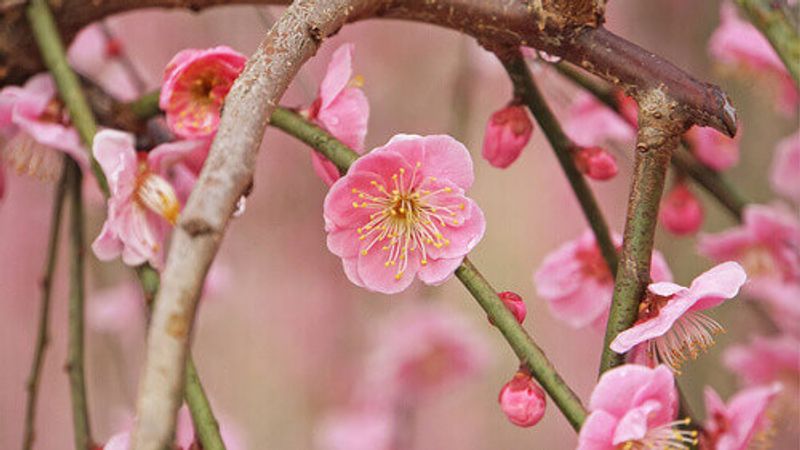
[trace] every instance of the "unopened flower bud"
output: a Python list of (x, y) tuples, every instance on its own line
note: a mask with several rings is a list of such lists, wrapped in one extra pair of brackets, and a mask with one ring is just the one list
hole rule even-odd
[[(516, 319), (518, 323), (522, 324), (526, 316), (527, 312), (526, 306), (522, 298), (516, 293), (509, 291), (498, 293), (499, 298), (503, 301), (504, 305), (509, 309)], [(490, 318), (490, 323), (494, 324), (492, 320)]]
[(512, 104), (492, 114), (487, 124), (482, 152), (483, 157), (494, 167), (505, 168), (512, 164), (519, 156), (521, 152), (530, 139), (533, 129), (533, 125), (524, 106)]
[(618, 167), (615, 157), (607, 151), (599, 147), (582, 147), (577, 150), (574, 155), (574, 160), (578, 169), (589, 178), (600, 181), (608, 180), (614, 177), (618, 171)]
[(512, 423), (521, 427), (531, 427), (537, 424), (543, 418), (546, 408), (546, 397), (541, 387), (532, 379), (530, 375), (522, 371), (518, 371), (511, 380), (506, 383), (500, 391), (498, 400), (500, 404), (501, 409)]
[(662, 202), (659, 218), (665, 229), (672, 233), (679, 235), (683, 235), (692, 234), (698, 231), (703, 222), (704, 216), (703, 209), (701, 204), (692, 192), (688, 189), (684, 183), (679, 183), (666, 195)]

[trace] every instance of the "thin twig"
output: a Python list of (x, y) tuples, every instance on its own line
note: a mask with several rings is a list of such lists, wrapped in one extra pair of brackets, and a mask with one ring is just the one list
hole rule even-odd
[(767, 38), (786, 66), (796, 85), (800, 88), (800, 37), (798, 33), (797, 24), (793, 23), (786, 1), (764, 0), (735, 0), (740, 8), (745, 11), (753, 25), (757, 27)]
[(41, 302), (38, 329), (34, 355), (30, 373), (26, 385), (28, 397), (27, 398), (24, 430), (23, 437), (23, 450), (32, 450), (36, 436), (35, 431), (36, 409), (39, 390), (39, 386), (46, 349), (49, 343), (49, 322), (52, 285), (57, 260), (59, 232), (61, 224), (62, 212), (66, 191), (66, 171), (64, 171), (56, 187), (53, 202), (45, 265), (41, 282)]
[(225, 445), (221, 437), (219, 426), (203, 387), (196, 369), (192, 356), (190, 354), (187, 359), (186, 368), (186, 383), (184, 397), (189, 409), (195, 429), (203, 450), (225, 450)]
[(70, 237), (69, 241), (70, 257), (70, 283), (68, 316), (69, 314), (68, 353), (66, 367), (69, 376), (72, 405), (75, 448), (79, 450), (91, 450), (93, 443), (91, 432), (86, 389), (84, 362), (85, 358), (84, 345), (84, 278), (84, 244), (82, 190), (82, 175), (79, 166), (69, 158), (66, 165), (67, 188), (71, 206), (70, 213)]

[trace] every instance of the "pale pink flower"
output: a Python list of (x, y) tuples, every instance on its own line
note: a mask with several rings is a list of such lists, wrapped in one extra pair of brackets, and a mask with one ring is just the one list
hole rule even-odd
[(181, 141), (160, 145), (139, 159), (134, 147), (134, 137), (130, 134), (114, 130), (104, 130), (96, 134), (93, 145), (93, 152), (108, 181), (111, 193), (108, 202), (108, 215), (100, 234), (91, 245), (97, 258), (106, 261), (121, 256), (125, 264), (136, 265), (149, 262), (156, 268), (161, 267), (163, 260), (163, 247), (168, 223), (174, 224), (178, 218), (180, 204), (172, 186), (163, 176), (166, 162), (195, 150), (192, 142)]
[[(579, 238), (568, 242), (546, 256), (533, 277), (538, 296), (546, 300), (553, 316), (575, 328), (580, 328), (592, 325), (599, 328), (604, 328), (613, 295), (614, 283), (613, 277), (602, 255), (591, 230), (587, 230)], [(669, 281), (673, 278), (668, 266), (660, 252), (654, 251), (651, 266), (651, 277), (657, 281)], [(617, 249), (621, 246), (621, 236), (614, 234), (612, 238)]]
[(740, 378), (744, 385), (749, 386), (764, 385), (779, 382), (788, 390), (793, 390), (794, 396), (792, 400), (796, 401), (797, 390), (800, 379), (800, 340), (796, 337), (788, 335), (782, 335), (774, 337), (754, 336), (749, 343), (730, 347), (724, 352), (723, 357), (724, 364)]
[[(369, 115), (369, 104), (362, 88), (363, 78), (359, 76), (353, 77), (352, 63), (354, 44), (344, 44), (335, 51), (328, 66), (326, 74), (320, 86), (318, 96), (306, 113), (309, 118), (343, 143), (360, 154), (364, 152), (364, 143)], [(312, 152), (312, 163), (315, 171), (329, 187), (339, 178), (339, 172), (335, 165), (317, 152)]]
[(770, 176), (771, 186), (775, 192), (797, 203), (800, 203), (800, 130), (792, 135), (784, 139), (776, 146)]
[(697, 198), (689, 189), (686, 183), (680, 182), (673, 187), (665, 196), (662, 202), (659, 214), (659, 220), (666, 230), (677, 235), (686, 235), (696, 233), (700, 228), (704, 219), (703, 207)]
[(224, 100), (235, 80), (243, 69), (247, 58), (225, 45), (206, 49), (186, 49), (176, 54), (165, 68), (159, 103), (160, 108), (165, 111), (168, 125), (176, 135), (189, 139), (209, 137), (214, 134), (217, 129)]
[(498, 295), (506, 307), (512, 312), (518, 323), (522, 324), (524, 321), (527, 314), (527, 309), (522, 297), (515, 293), (510, 291), (499, 292)]
[(526, 107), (518, 104), (510, 104), (499, 111), (494, 112), (487, 123), (482, 150), (482, 155), (492, 166), (500, 168), (507, 168), (517, 159), (529, 141), (533, 131), (533, 124), (528, 114)]
[(546, 397), (544, 392), (540, 386), (532, 379), (531, 375), (522, 371), (518, 371), (511, 380), (504, 385), (499, 394), (498, 399), (501, 409), (511, 423), (521, 427), (531, 427), (537, 424), (544, 416), (546, 409)]
[(724, 65), (770, 76), (779, 82), (781, 90), (778, 100), (782, 110), (789, 114), (795, 114), (800, 96), (789, 73), (769, 42), (754, 26), (738, 17), (735, 6), (730, 1), (724, 1), (721, 6), (720, 14), (721, 22), (709, 40), (709, 51), (712, 57)]
[(737, 133), (737, 136), (733, 138), (726, 136), (712, 128), (707, 127), (693, 126), (684, 136), (690, 144), (691, 149), (699, 161), (708, 167), (716, 171), (724, 171), (736, 165), (739, 160), (739, 145), (741, 137), (741, 132)]
[(733, 396), (726, 405), (712, 387), (705, 387), (705, 402), (707, 414), (707, 419), (703, 431), (701, 448), (711, 450), (747, 450), (751, 443), (756, 443), (767, 438), (772, 428), (772, 422), (767, 414), (772, 402), (781, 390), (780, 383), (772, 385), (746, 389)]
[(0, 90), (0, 144), (4, 162), (19, 173), (25, 173), (42, 179), (53, 180), (60, 175), (63, 164), (62, 154), (66, 153), (84, 168), (88, 166), (88, 156), (81, 144), (80, 138), (77, 132), (69, 123), (66, 111), (56, 95), (56, 87), (50, 74), (39, 74), (28, 80), (24, 87), (8, 86)]
[(466, 148), (452, 137), (441, 135), (427, 136), (397, 135), (384, 145), (357, 160), (350, 168), (348, 173), (331, 187), (323, 205), (329, 250), (342, 258), (346, 275), (356, 285), (382, 293), (397, 293), (407, 288), (416, 276), (426, 284), (437, 285), (446, 281), (480, 240), (485, 230), (485, 221), (482, 211), (464, 192), (473, 184), (472, 162)]
[[(590, 147), (604, 145), (633, 143), (636, 137), (636, 127), (587, 92), (581, 91), (576, 96), (570, 108), (564, 124), (564, 131), (574, 142), (581, 146)], [(636, 124), (636, 113), (634, 108), (633, 123)], [(626, 106), (626, 113), (630, 115), (630, 106)]]
[(321, 450), (393, 450), (396, 424), (394, 415), (386, 409), (366, 408), (356, 408), (348, 410), (342, 410), (328, 416), (315, 432), (315, 448)]
[(650, 360), (665, 363), (677, 371), (683, 361), (696, 358), (701, 350), (705, 350), (714, 343), (713, 335), (720, 332), (724, 329), (714, 320), (699, 312), (719, 305), (727, 299), (734, 298), (748, 277), (740, 265), (734, 262), (726, 262), (715, 267), (698, 276), (688, 288), (669, 282), (650, 283), (645, 298), (640, 302), (638, 319), (632, 327), (618, 334), (609, 347), (617, 353), (624, 353), (639, 345), (643, 345)]
[(609, 450), (643, 448), (661, 449), (670, 448), (688, 450), (695, 441), (696, 433), (682, 428), (688, 424), (688, 420), (675, 420), (678, 403), (678, 396), (674, 384), (674, 374), (665, 366), (650, 368), (644, 366), (628, 364), (610, 370), (603, 374), (592, 393), (588, 408), (589, 414), (581, 428), (577, 450)]
[(120, 62), (119, 57), (123, 51), (122, 44), (116, 39), (110, 39), (103, 30), (103, 25), (96, 23), (83, 28), (74, 38), (67, 54), (71, 66), (85, 76), (90, 78), (99, 84), (105, 92), (122, 101), (132, 101), (142, 94), (132, 78), (132, 74), (128, 73), (128, 68)]
[(130, 450), (130, 442), (131, 440), (130, 431), (127, 431), (116, 434), (110, 438), (102, 448), (102, 450)]
[(86, 314), (87, 325), (96, 331), (108, 333), (118, 333), (124, 330), (132, 328), (140, 329), (145, 323), (143, 312), (145, 305), (141, 289), (136, 283), (124, 283), (101, 291), (89, 297)]
[(614, 177), (618, 172), (618, 168), (616, 158), (606, 150), (599, 147), (582, 147), (575, 150), (573, 154), (573, 159), (578, 170), (589, 178), (600, 181), (608, 180)]

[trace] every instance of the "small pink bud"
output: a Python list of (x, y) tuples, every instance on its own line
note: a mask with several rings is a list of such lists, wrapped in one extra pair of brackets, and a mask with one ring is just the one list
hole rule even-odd
[(505, 168), (511, 165), (519, 156), (521, 152), (530, 139), (533, 129), (533, 125), (524, 107), (512, 104), (492, 114), (487, 124), (482, 152), (483, 157), (494, 167)]
[(607, 151), (599, 147), (583, 147), (578, 149), (574, 155), (574, 160), (577, 167), (581, 172), (590, 178), (600, 181), (608, 180), (614, 177), (617, 173), (618, 169), (615, 157)]
[(530, 375), (522, 371), (518, 371), (511, 380), (506, 383), (500, 391), (498, 400), (500, 404), (501, 409), (506, 415), (510, 422), (521, 427), (531, 427), (537, 424), (544, 415), (546, 408), (546, 397), (541, 387), (532, 379)]
[(620, 115), (631, 125), (638, 128), (638, 105), (634, 99), (626, 94), (621, 90), (618, 90), (615, 94)]
[(527, 312), (526, 306), (522, 298), (516, 293), (510, 291), (506, 291), (498, 294), (498, 295), (505, 305), (512, 313), (518, 322), (522, 324), (526, 316)]
[(685, 235), (692, 234), (698, 231), (703, 222), (704, 216), (703, 209), (701, 204), (692, 192), (688, 189), (684, 183), (679, 183), (666, 195), (662, 202), (659, 218), (663, 225), (668, 231), (677, 235)]

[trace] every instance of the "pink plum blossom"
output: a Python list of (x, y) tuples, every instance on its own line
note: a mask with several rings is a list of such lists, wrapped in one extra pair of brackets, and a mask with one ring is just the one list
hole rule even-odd
[(787, 390), (794, 391), (793, 401), (796, 401), (798, 384), (800, 380), (800, 340), (796, 337), (788, 335), (782, 335), (773, 337), (754, 336), (748, 344), (733, 346), (727, 349), (723, 355), (724, 364), (732, 371), (737, 374), (744, 385), (749, 386), (767, 385), (779, 381)]
[(709, 51), (712, 57), (724, 65), (734, 68), (741, 68), (754, 73), (767, 75), (779, 82), (781, 90), (778, 100), (782, 111), (794, 115), (800, 99), (800, 94), (785, 66), (766, 38), (751, 24), (738, 16), (734, 5), (730, 1), (726, 1), (721, 4), (720, 15), (721, 21), (719, 26), (714, 32), (709, 41)]
[(775, 192), (799, 204), (800, 204), (800, 129), (799, 131), (784, 139), (776, 146), (770, 176), (771, 186)]
[(141, 329), (145, 324), (143, 311), (145, 304), (141, 289), (138, 285), (131, 283), (125, 283), (100, 291), (89, 297), (86, 314), (86, 323), (94, 330), (107, 333), (118, 333), (129, 328)]
[[(359, 76), (353, 77), (352, 61), (354, 49), (354, 44), (344, 44), (335, 51), (328, 66), (326, 74), (320, 86), (318, 96), (305, 114), (310, 119), (346, 145), (360, 154), (364, 152), (364, 144), (369, 116), (369, 104), (362, 88), (363, 78)], [(335, 165), (317, 152), (312, 152), (312, 163), (315, 171), (329, 187), (339, 178), (339, 172)]]
[(618, 172), (618, 168), (616, 158), (606, 150), (599, 147), (582, 147), (575, 150), (573, 157), (576, 166), (581, 173), (594, 180), (603, 181), (613, 178)]
[(684, 136), (690, 144), (692, 150), (698, 160), (708, 167), (716, 171), (724, 171), (736, 165), (739, 160), (739, 144), (741, 137), (740, 131), (735, 138), (727, 137), (714, 129), (709, 127), (705, 127), (693, 126)]
[(768, 438), (772, 425), (768, 413), (771, 404), (782, 388), (778, 383), (770, 385), (746, 389), (733, 396), (726, 405), (713, 388), (707, 387), (705, 391), (705, 402), (708, 420), (703, 428), (700, 448), (710, 450), (747, 450), (751, 444)]
[(666, 194), (663, 200), (659, 213), (659, 219), (664, 228), (670, 232), (677, 235), (686, 235), (696, 233), (700, 228), (703, 222), (704, 216), (703, 207), (697, 198), (689, 189), (686, 183), (680, 182), (673, 187), (671, 191)]
[[(137, 85), (129, 70), (136, 70), (135, 67), (126, 67), (120, 58), (124, 52), (123, 44), (117, 39), (111, 38), (103, 31), (104, 24), (97, 23), (88, 26), (81, 30), (73, 40), (68, 50), (69, 64), (82, 74), (98, 83), (104, 90), (117, 99), (124, 101), (132, 101), (142, 94), (141, 87)], [(132, 61), (127, 61), (132, 65)]]
[[(534, 275), (534, 282), (538, 296), (546, 300), (553, 316), (575, 328), (580, 328), (592, 325), (599, 328), (604, 327), (613, 295), (614, 281), (591, 230), (587, 230), (578, 238), (563, 245), (547, 255)], [(651, 266), (651, 277), (657, 281), (669, 281), (673, 278), (668, 266), (660, 252), (654, 251)], [(617, 249), (621, 244), (621, 237), (614, 234), (613, 239)]]
[(639, 345), (644, 345), (650, 360), (666, 363), (676, 371), (682, 362), (690, 358), (695, 359), (700, 350), (704, 350), (714, 344), (713, 335), (723, 330), (717, 322), (700, 312), (721, 304), (724, 300), (734, 298), (748, 277), (740, 265), (734, 262), (726, 262), (715, 267), (698, 276), (688, 288), (669, 282), (650, 283), (645, 297), (639, 305), (639, 316), (634, 326), (618, 334), (609, 347), (617, 353), (624, 353)]
[(102, 450), (130, 450), (130, 442), (131, 440), (130, 431), (127, 431), (116, 434), (110, 438), (102, 448)]
[(108, 200), (108, 215), (100, 234), (91, 245), (97, 258), (106, 261), (121, 256), (125, 264), (136, 265), (148, 262), (158, 269), (163, 261), (163, 247), (168, 223), (174, 224), (178, 218), (180, 204), (172, 186), (163, 176), (166, 163), (194, 150), (194, 143), (185, 141), (162, 144), (140, 158), (134, 149), (134, 137), (130, 134), (114, 130), (103, 130), (94, 137), (93, 153), (108, 180), (111, 194)]
[(165, 68), (159, 103), (160, 108), (165, 111), (169, 128), (178, 136), (190, 139), (211, 137), (216, 131), (219, 123), (221, 111), (225, 98), (239, 74), (243, 70), (246, 60), (245, 56), (226, 46), (220, 46), (207, 49), (186, 49), (176, 54)]
[(50, 74), (40, 74), (30, 78), (23, 87), (8, 86), (0, 90), (0, 148), (4, 162), (19, 173), (23, 173), (47, 180), (54, 180), (59, 176), (63, 163), (62, 155), (67, 154), (83, 167), (88, 167), (88, 156), (81, 144), (80, 138), (77, 132), (70, 124), (65, 110), (56, 95), (56, 87)]
[(367, 408), (355, 408), (351, 409), (345, 409), (329, 415), (315, 432), (315, 448), (319, 450), (393, 450), (396, 425), (396, 420), (393, 414), (385, 409)]
[[(587, 92), (581, 91), (576, 96), (568, 112), (564, 125), (564, 130), (569, 137), (580, 146), (589, 147), (616, 143), (625, 144), (632, 143), (636, 137), (636, 111), (634, 103), (633, 126), (628, 120), (599, 101), (592, 95)], [(626, 106), (628, 115), (630, 106)]]
[(544, 392), (540, 386), (532, 379), (531, 375), (522, 371), (518, 371), (511, 380), (504, 385), (499, 394), (498, 401), (502, 410), (510, 422), (521, 427), (531, 427), (537, 424), (544, 416), (546, 409), (546, 397)]
[(487, 123), (482, 150), (482, 155), (492, 166), (500, 168), (507, 168), (517, 159), (529, 141), (533, 131), (533, 124), (525, 107), (521, 105), (512, 103), (502, 109), (494, 112)]
[(484, 235), (485, 221), (482, 211), (464, 192), (473, 184), (472, 162), (466, 148), (453, 138), (445, 135), (426, 136), (398, 135), (382, 146), (357, 160), (350, 168), (348, 173), (332, 186), (325, 200), (324, 211), (329, 250), (342, 259), (346, 275), (355, 284), (373, 291), (390, 294), (405, 290), (416, 276), (430, 286), (445, 282)]
[(673, 374), (665, 365), (649, 368), (644, 366), (628, 364), (609, 370), (603, 374), (592, 393), (588, 408), (589, 414), (580, 430), (577, 450), (607, 450), (648, 448), (688, 450), (691, 444), (696, 443), (696, 432), (683, 429), (689, 420), (675, 420), (678, 404), (678, 397)]
[(527, 309), (524, 301), (520, 295), (510, 291), (505, 291), (498, 294), (501, 300), (508, 309), (512, 312), (518, 323), (522, 324), (524, 321), (527, 314)]

